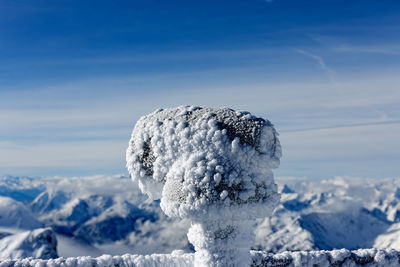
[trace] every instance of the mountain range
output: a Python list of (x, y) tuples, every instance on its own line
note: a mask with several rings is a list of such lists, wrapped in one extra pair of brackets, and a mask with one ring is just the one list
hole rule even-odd
[[(127, 253), (136, 254), (169, 253), (177, 248), (190, 253), (194, 249), (187, 240), (186, 234), (190, 221), (171, 219), (164, 215), (159, 206), (159, 201), (152, 201), (142, 194), (136, 184), (128, 177), (123, 175), (109, 176), (98, 175), (87, 177), (52, 177), (38, 178), (6, 176), (0, 178), (0, 259), (29, 257), (44, 258), (78, 256), (98, 256), (103, 254), (120, 255)], [(281, 196), (281, 202), (272, 217), (255, 221), (256, 231), (256, 241), (252, 249), (273, 252), (308, 250), (354, 249), (375, 247), (400, 249), (400, 179), (372, 179), (348, 177), (336, 177), (331, 179), (315, 180), (300, 178), (276, 178)]]

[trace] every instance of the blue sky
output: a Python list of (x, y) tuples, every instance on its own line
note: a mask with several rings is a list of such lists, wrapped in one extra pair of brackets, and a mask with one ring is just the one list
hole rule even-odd
[(188, 104), (208, 106), (225, 106), (248, 111), (271, 120), (281, 135), (284, 156), (277, 175), (322, 178), (343, 175), (366, 177), (400, 177), (400, 137), (400, 3), (396, 1), (335, 1), (260, 0), (232, 1), (34, 1), (0, 0), (0, 128), (0, 174), (40, 176), (47, 175), (77, 175), (125, 173), (125, 150), (135, 121), (141, 116), (158, 108)]

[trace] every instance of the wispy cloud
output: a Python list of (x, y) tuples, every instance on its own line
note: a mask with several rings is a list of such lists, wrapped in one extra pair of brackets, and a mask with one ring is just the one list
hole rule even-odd
[[(124, 152), (133, 126), (140, 116), (148, 113), (160, 107), (168, 107), (187, 104), (219, 107), (224, 106), (247, 110), (259, 116), (269, 118), (281, 133), (284, 150), (284, 156), (281, 173), (293, 175), (293, 167), (304, 163), (308, 159), (310, 165), (315, 158), (324, 159), (325, 147), (333, 150), (325, 158), (335, 155), (336, 160), (340, 161), (341, 153), (347, 153), (343, 148), (335, 148), (335, 144), (340, 144), (347, 133), (363, 132), (365, 136), (378, 134), (373, 140), (361, 139), (350, 149), (357, 150), (357, 145), (362, 146), (359, 162), (364, 158), (372, 158), (378, 141), (388, 151), (379, 150), (382, 158), (387, 154), (394, 153), (398, 148), (392, 131), (397, 129), (393, 121), (400, 119), (400, 89), (400, 78), (396, 76), (383, 76), (362, 80), (342, 80), (334, 86), (330, 83), (314, 83), (297, 80), (292, 82), (257, 82), (240, 85), (227, 78), (223, 84), (190, 84), (190, 90), (184, 89), (188, 84), (173, 76), (160, 77), (157, 81), (145, 80), (153, 86), (161, 88), (167, 85), (166, 90), (144, 92), (133, 89), (138, 86), (135, 79), (128, 77), (117, 77), (118, 86), (111, 86), (114, 82), (103, 80), (77, 82), (65, 85), (54, 86), (51, 90), (38, 88), (29, 93), (19, 92), (0, 93), (0, 173), (34, 175), (43, 173), (43, 169), (53, 170), (53, 174), (66, 174), (65, 170), (74, 171), (90, 170), (99, 173), (109, 170), (124, 172)], [(304, 137), (314, 141), (314, 137), (327, 144), (314, 143), (304, 158)], [(79, 92), (87, 88), (93, 88), (97, 90), (87, 91), (88, 97), (80, 97)], [(109, 84), (114, 90), (111, 95), (102, 85)], [(343, 89), (344, 94), (339, 94), (335, 91), (338, 85)], [(312, 58), (320, 64), (325, 64), (322, 59)], [(340, 162), (343, 168), (352, 163)], [(357, 139), (355, 134), (352, 138)]]
[[(352, 42), (347, 38), (339, 36), (319, 35), (311, 35), (310, 38), (316, 42), (334, 52), (343, 53), (366, 54), (396, 55), (400, 55), (400, 44), (398, 40), (392, 40), (388, 43), (387, 41), (383, 43), (378, 40), (374, 40), (374, 42), (358, 43), (360, 42)], [(400, 29), (397, 28), (388, 30), (390, 32), (396, 32)]]
[(342, 174), (350, 174), (361, 177), (397, 177), (400, 170), (400, 165), (395, 163), (400, 156), (400, 145), (397, 134), (400, 129), (400, 123), (387, 124), (363, 125), (349, 127), (344, 127), (320, 129), (298, 132), (286, 132), (281, 133), (280, 139), (283, 146), (284, 155), (282, 161), (281, 168), (277, 170), (277, 175), (308, 175), (313, 172), (314, 177), (330, 177)]
[(320, 68), (320, 69), (324, 71), (328, 78), (331, 82), (335, 81), (335, 77), (336, 73), (335, 71), (328, 67), (323, 58), (319, 56), (305, 51), (301, 49), (297, 49), (296, 51), (301, 54), (306, 56), (316, 61), (316, 62)]
[(344, 128), (358, 127), (369, 126), (376, 126), (385, 125), (396, 124), (400, 124), (400, 120), (387, 120), (383, 121), (373, 121), (369, 122), (361, 123), (348, 124), (336, 125), (321, 127), (307, 128), (291, 129), (284, 131), (283, 132), (283, 133), (300, 132), (316, 131), (323, 130), (335, 129)]
[(374, 54), (393, 55), (400, 55), (400, 45), (376, 45), (366, 46), (354, 45), (342, 44), (334, 47), (333, 46), (333, 50), (337, 52), (350, 53), (369, 53)]

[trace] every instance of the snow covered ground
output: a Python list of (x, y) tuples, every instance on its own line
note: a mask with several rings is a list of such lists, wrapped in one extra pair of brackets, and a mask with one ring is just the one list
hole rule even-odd
[[(55, 234), (57, 241), (57, 253), (60, 257), (87, 256), (97, 257), (103, 254), (111, 255), (169, 253), (179, 248), (189, 254), (194, 251), (187, 239), (186, 234), (189, 226), (187, 221), (173, 220), (165, 216), (159, 206), (159, 202), (149, 201), (129, 178), (124, 176), (100, 176), (67, 178), (57, 177), (44, 178), (6, 177), (0, 178), (0, 243), (14, 239), (23, 242), (18, 234), (39, 228), (50, 227)], [(314, 181), (309, 179), (287, 178), (276, 178), (281, 194), (281, 202), (271, 219), (258, 220), (256, 230), (256, 241), (252, 249), (277, 253), (286, 251), (334, 249), (357, 249), (361, 248), (400, 249), (400, 179), (388, 179), (374, 180), (346, 177), (337, 177), (332, 179)]]

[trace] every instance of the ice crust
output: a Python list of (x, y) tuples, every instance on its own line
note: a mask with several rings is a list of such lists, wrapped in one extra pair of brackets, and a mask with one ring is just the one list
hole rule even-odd
[[(266, 253), (259, 251), (251, 251), (251, 262), (250, 266), (257, 267), (288, 267), (339, 266), (353, 267), (358, 266), (394, 267), (400, 265), (400, 252), (395, 250), (362, 249), (353, 251), (342, 249), (329, 251), (285, 252), (277, 254)], [(103, 267), (109, 267), (116, 266), (123, 267), (127, 266), (134, 267), (150, 267), (161, 266), (166, 267), (170, 266), (177, 267), (193, 267), (194, 263), (194, 254), (184, 253), (181, 251), (175, 251), (171, 254), (135, 255), (112, 256), (106, 255), (96, 258), (91, 257), (61, 258), (46, 260), (42, 260), (29, 258), (21, 260), (5, 260), (0, 263), (0, 267), (9, 267), (13, 266), (24, 267), (43, 267), (47, 266), (60, 267), (90, 266)]]
[(161, 109), (141, 118), (135, 125), (127, 151), (127, 167), (133, 179), (138, 181), (141, 190), (155, 200), (161, 198), (160, 207), (170, 217), (190, 218), (192, 224), (187, 237), (196, 249), (194, 263), (195, 267), (247, 266), (250, 261), (249, 250), (254, 241), (254, 219), (270, 216), (279, 201), (279, 196), (271, 169), (280, 166), (281, 148), (276, 131), (268, 120), (256, 117), (247, 112), (241, 112), (226, 108), (208, 108), (188, 106), (182, 106), (177, 108)]
[(182, 106), (177, 108), (161, 109), (143, 117), (137, 122), (132, 134), (127, 153), (127, 167), (133, 179), (138, 182), (142, 191), (154, 199), (161, 199), (161, 207), (166, 214), (172, 217), (190, 218), (199, 217), (209, 217), (213, 218), (217, 213), (219, 217), (233, 218), (238, 220), (269, 216), (279, 200), (276, 187), (271, 169), (279, 166), (279, 159), (281, 155), (281, 148), (277, 133), (269, 121), (254, 116), (247, 112), (239, 112), (226, 108), (207, 108), (188, 106)]

